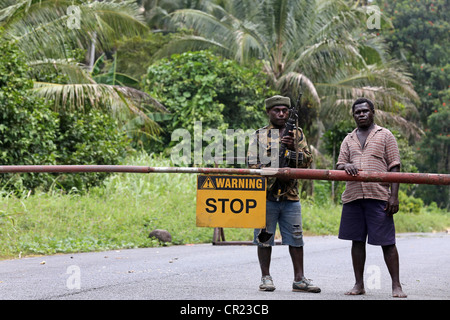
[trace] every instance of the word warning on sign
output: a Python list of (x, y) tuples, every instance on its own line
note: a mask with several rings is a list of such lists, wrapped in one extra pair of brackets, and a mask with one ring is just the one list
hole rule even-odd
[(197, 203), (196, 210), (198, 227), (220, 227), (243, 228), (265, 228), (266, 194), (266, 178), (259, 176), (240, 176), (236, 175), (230, 176), (219, 175), (215, 176), (211, 175), (199, 175), (197, 179)]

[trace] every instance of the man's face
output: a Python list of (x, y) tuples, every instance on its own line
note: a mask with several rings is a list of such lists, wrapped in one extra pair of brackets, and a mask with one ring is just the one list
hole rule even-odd
[(374, 113), (371, 109), (369, 105), (366, 103), (361, 103), (363, 104), (358, 104), (354, 106), (353, 116), (356, 123), (359, 128), (366, 128), (372, 125), (374, 120)]
[(287, 121), (289, 117), (289, 111), (288, 107), (284, 106), (275, 106), (271, 108), (267, 111), (267, 112), (269, 119), (270, 122), (276, 127), (283, 127)]

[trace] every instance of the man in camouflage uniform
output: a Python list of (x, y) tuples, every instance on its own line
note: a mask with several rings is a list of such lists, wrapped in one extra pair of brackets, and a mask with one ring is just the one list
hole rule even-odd
[[(264, 291), (274, 291), (275, 287), (270, 272), (270, 264), (275, 232), (278, 223), (282, 239), (282, 244), (288, 245), (294, 268), (294, 274), (293, 291), (320, 292), (320, 288), (312, 285), (310, 281), (304, 277), (303, 262), (303, 240), (301, 210), (299, 199), (298, 183), (296, 179), (285, 179), (269, 177), (267, 182), (266, 225), (265, 229), (254, 229), (254, 243), (258, 245), (258, 256), (262, 276), (259, 288)], [(301, 128), (296, 129), (288, 135), (283, 136), (286, 123), (289, 117), (290, 98), (276, 95), (265, 100), (266, 111), (269, 119), (269, 125), (257, 130), (250, 141), (248, 156), (248, 164), (250, 168), (278, 167), (279, 143), (285, 144), (290, 156), (287, 165), (294, 168), (305, 168), (311, 165), (312, 159), (305, 137)]]

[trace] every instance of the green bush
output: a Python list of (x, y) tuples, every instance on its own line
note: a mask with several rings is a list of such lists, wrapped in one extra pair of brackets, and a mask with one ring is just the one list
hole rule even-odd
[(423, 200), (419, 198), (415, 198), (412, 196), (408, 196), (405, 192), (401, 191), (399, 191), (399, 198), (400, 206), (399, 213), (418, 214), (420, 214), (424, 205), (424, 204)]
[[(129, 144), (126, 134), (118, 129), (118, 124), (108, 115), (93, 109), (88, 113), (75, 112), (58, 114), (52, 111), (48, 103), (32, 94), (33, 83), (26, 73), (29, 69), (25, 62), (23, 53), (11, 43), (5, 41), (0, 44), (0, 165), (21, 165), (90, 164), (118, 164), (125, 155)], [(84, 190), (94, 185), (98, 185), (104, 178), (106, 174), (68, 174), (60, 175), (40, 173), (36, 174), (4, 174), (0, 175), (1, 190), (20, 194), (39, 187), (47, 191), (51, 186), (61, 187), (67, 190), (73, 189)]]
[[(31, 95), (29, 90), (33, 88), (33, 83), (27, 76), (28, 68), (24, 61), (23, 55), (13, 44), (6, 42), (0, 42), (0, 147), (0, 164), (5, 165), (18, 165), (55, 164), (56, 158), (56, 132), (58, 125), (58, 117), (43, 100)], [(0, 181), (4, 188), (11, 189), (34, 188), (39, 185), (44, 184), (48, 181), (48, 175), (26, 174), (20, 176), (8, 174), (1, 174)]]
[(170, 144), (170, 135), (175, 129), (180, 128), (186, 129), (192, 134), (195, 121), (201, 121), (203, 130), (210, 128), (222, 130), (229, 129), (256, 129), (265, 124), (264, 99), (273, 93), (266, 85), (265, 76), (256, 65), (254, 68), (246, 68), (239, 65), (234, 61), (220, 58), (207, 51), (200, 51), (172, 55), (170, 59), (163, 59), (149, 67), (142, 86), (144, 90), (160, 101), (170, 110), (171, 114), (168, 119), (161, 124), (165, 133), (159, 146), (159, 151)]
[[(91, 110), (88, 114), (77, 112), (61, 114), (60, 119), (59, 135), (57, 139), (58, 163), (69, 165), (117, 165), (127, 154), (129, 142), (125, 131), (119, 131), (117, 122), (108, 115), (96, 110)], [(104, 173), (81, 173), (79, 174), (70, 174), (60, 175), (57, 180), (57, 185), (67, 190), (75, 188), (80, 191), (83, 191), (89, 187), (99, 185), (108, 174)]]

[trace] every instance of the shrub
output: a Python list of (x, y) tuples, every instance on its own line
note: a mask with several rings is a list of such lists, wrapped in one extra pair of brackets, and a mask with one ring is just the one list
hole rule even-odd
[(143, 89), (163, 103), (171, 112), (170, 119), (161, 124), (166, 133), (158, 147), (162, 148), (170, 146), (170, 134), (177, 128), (188, 129), (192, 134), (195, 121), (201, 121), (204, 130), (210, 128), (222, 130), (229, 129), (256, 129), (266, 123), (264, 100), (268, 95), (275, 94), (266, 85), (266, 77), (261, 71), (262, 67), (257, 65), (253, 68), (242, 67), (234, 61), (220, 58), (207, 51), (200, 51), (172, 55), (170, 59), (163, 59), (149, 67), (147, 74), (144, 78)]
[[(25, 62), (23, 53), (10, 42), (2, 41), (0, 47), (0, 165), (44, 165), (67, 164), (118, 164), (126, 153), (129, 143), (125, 133), (120, 131), (117, 123), (108, 115), (93, 109), (88, 113), (75, 112), (58, 114), (52, 111), (48, 103), (32, 94), (33, 83), (26, 73), (29, 69)], [(0, 181), (3, 190), (15, 192), (19, 194), (39, 187), (45, 190), (54, 185), (56, 174), (0, 174)], [(107, 174), (88, 173), (90, 174), (69, 174), (59, 175), (56, 181), (57, 185), (67, 190), (75, 189), (84, 190), (102, 181)]]
[[(5, 165), (19, 165), (55, 164), (56, 158), (56, 148), (55, 141), (58, 124), (58, 117), (43, 100), (30, 94), (29, 90), (33, 88), (33, 83), (27, 76), (28, 68), (24, 61), (23, 55), (13, 44), (4, 41), (0, 43), (0, 100), (0, 164)], [(8, 182), (6, 188), (18, 189), (25, 188), (33, 188), (48, 181), (48, 175), (28, 174), (21, 175), (1, 174), (0, 179), (1, 184)]]
[[(116, 165), (126, 156), (129, 144), (129, 140), (125, 132), (118, 129), (117, 122), (108, 115), (96, 110), (92, 110), (88, 113), (75, 112), (61, 114), (60, 119), (59, 135), (57, 139), (58, 163), (69, 165)], [(81, 173), (79, 174), (68, 174), (60, 175), (57, 180), (57, 185), (67, 190), (75, 188), (79, 191), (83, 191), (93, 186), (99, 185), (108, 174), (106, 173)]]

